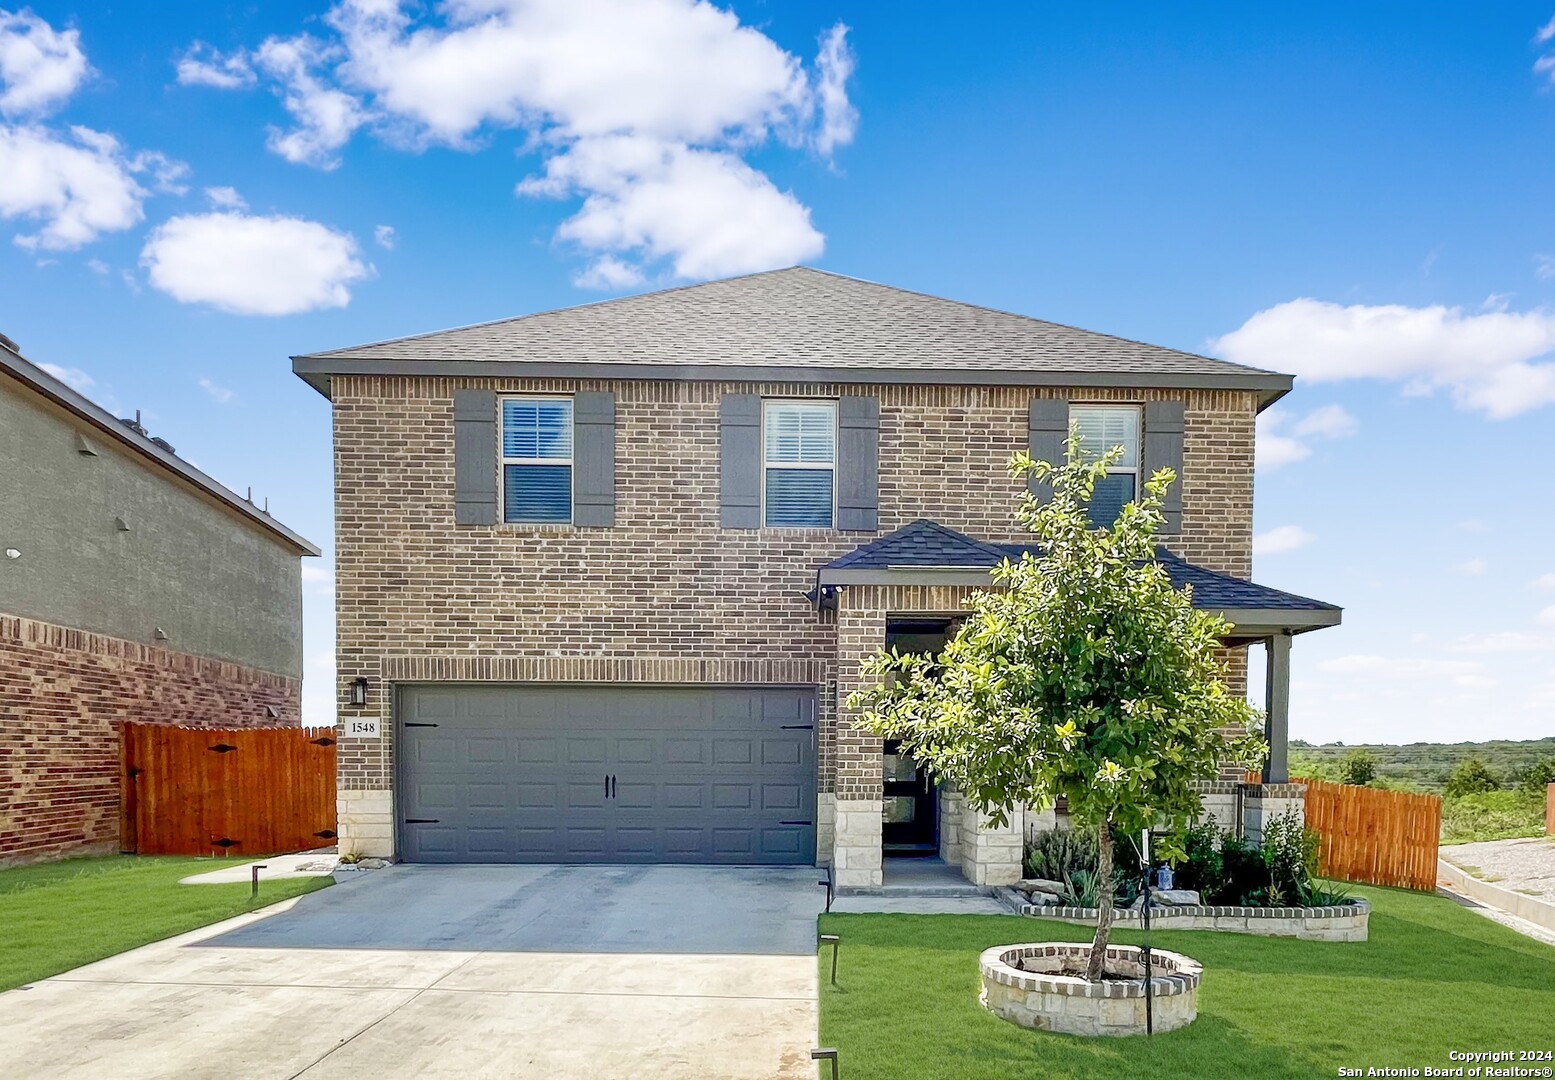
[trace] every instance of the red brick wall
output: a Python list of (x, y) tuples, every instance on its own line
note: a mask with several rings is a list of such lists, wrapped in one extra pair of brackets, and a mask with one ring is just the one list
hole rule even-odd
[[(0, 865), (117, 850), (119, 823), (119, 741), (115, 724), (132, 721), (227, 727), (285, 726), (299, 724), (299, 683), (282, 675), (17, 617), (0, 615)], [(270, 717), (265, 706), (274, 706), (281, 715)]]

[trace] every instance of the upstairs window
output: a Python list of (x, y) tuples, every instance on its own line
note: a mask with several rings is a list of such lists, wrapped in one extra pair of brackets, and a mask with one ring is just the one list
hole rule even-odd
[(767, 401), (763, 403), (763, 524), (767, 527), (831, 528), (834, 524), (837, 411), (836, 402)]
[(1071, 407), (1070, 421), (1079, 427), (1082, 447), (1087, 459), (1094, 459), (1117, 447), (1122, 447), (1122, 456), (1111, 465), (1107, 476), (1096, 485), (1089, 508), (1091, 523), (1098, 527), (1110, 526), (1115, 522), (1124, 505), (1135, 500), (1140, 488), (1141, 409), (1136, 406), (1075, 405)]
[(523, 398), (503, 398), (501, 440), (504, 521), (511, 523), (568, 523), (572, 520), (573, 488), (573, 405), (570, 398)]

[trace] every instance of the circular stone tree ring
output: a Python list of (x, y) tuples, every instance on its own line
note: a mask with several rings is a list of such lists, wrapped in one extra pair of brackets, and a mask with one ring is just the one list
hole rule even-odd
[[(1146, 1008), (1141, 949), (1127, 945), (1109, 945), (1106, 950), (1106, 979), (1094, 984), (1075, 973), (1083, 972), (1090, 950), (1089, 944), (1048, 942), (996, 946), (981, 953), (981, 1005), (1009, 1022), (1032, 1029), (1087, 1036), (1125, 1036), (1146, 1034)], [(1185, 1026), (1196, 1018), (1196, 994), (1202, 971), (1201, 964), (1181, 954), (1155, 949), (1151, 950), (1153, 1029), (1157, 1034)]]

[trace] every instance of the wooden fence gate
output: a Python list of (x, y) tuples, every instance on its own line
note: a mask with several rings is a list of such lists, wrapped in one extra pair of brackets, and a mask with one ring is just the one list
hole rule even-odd
[(126, 722), (122, 727), (121, 764), (121, 848), (127, 853), (260, 856), (332, 845), (336, 837), (336, 742), (333, 728), (206, 729)]
[(1435, 890), (1442, 801), (1438, 796), (1376, 789), (1303, 778), (1292, 778), (1307, 787), (1305, 807), (1306, 823), (1322, 835), (1320, 873), (1342, 880), (1429, 891)]

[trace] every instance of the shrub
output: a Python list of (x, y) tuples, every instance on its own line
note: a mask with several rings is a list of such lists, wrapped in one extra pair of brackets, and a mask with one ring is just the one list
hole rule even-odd
[(1027, 844), (1024, 861), (1025, 876), (1063, 882), (1072, 871), (1083, 870), (1095, 873), (1097, 862), (1096, 835), (1084, 830), (1053, 829), (1035, 834)]
[(1543, 799), (1548, 785), (1555, 782), (1555, 756), (1546, 757), (1523, 770), (1519, 778), (1519, 788), (1534, 793)]
[(1445, 788), (1445, 795), (1449, 798), (1497, 790), (1501, 787), (1500, 779), (1480, 757), (1470, 757), (1463, 760), (1449, 775)]
[(1341, 762), (1339, 768), (1340, 782), (1347, 785), (1366, 786), (1375, 779), (1378, 762), (1376, 755), (1362, 747), (1350, 751)]
[(1221, 833), (1212, 821), (1204, 821), (1191, 826), (1180, 835), (1178, 843), (1183, 855), (1173, 864), (1178, 887), (1199, 892), (1206, 903), (1211, 903), (1210, 897), (1221, 894), (1226, 884), (1226, 876), (1221, 851)]
[(1261, 855), (1269, 877), (1268, 894), (1270, 903), (1303, 903), (1317, 871), (1321, 839), (1316, 830), (1307, 828), (1300, 811), (1292, 809), (1271, 819), (1263, 829)]
[(1224, 883), (1214, 896), (1206, 899), (1207, 903), (1216, 906), (1229, 906), (1260, 903), (1264, 901), (1269, 878), (1261, 853), (1244, 839), (1228, 834), (1223, 839), (1220, 852), (1224, 871)]
[(1441, 841), (1444, 845), (1543, 835), (1544, 800), (1542, 795), (1523, 790), (1482, 791), (1443, 801)]

